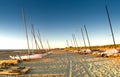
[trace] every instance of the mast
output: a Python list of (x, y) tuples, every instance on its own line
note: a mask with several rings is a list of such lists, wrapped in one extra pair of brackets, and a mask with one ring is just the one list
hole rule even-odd
[(76, 48), (75, 37), (74, 39), (74, 34), (72, 34), (73, 42)]
[(24, 22), (24, 28), (26, 35), (27, 42), (28, 48), (28, 54), (30, 54), (30, 50), (29, 43), (27, 30), (26, 23), (26, 19), (24, 15), (24, 8), (22, 8), (22, 14)]
[(31, 37), (32, 49), (32, 55), (33, 53), (33, 38), (34, 40), (32, 32), (32, 28), (30, 26), (31, 32)]
[(33, 24), (31, 22), (31, 27), (32, 31), (31, 31), (33, 35), (34, 40), (36, 45), (36, 49), (40, 49), (40, 48), (37, 42), (35, 35)]
[(78, 47), (77, 41), (75, 35), (76, 34), (72, 34), (73, 40), (74, 43), (76, 48)]
[(78, 46), (78, 45), (75, 34), (74, 33), (74, 37), (77, 48)]
[(114, 35), (111, 22), (109, 14), (107, 7), (107, 5), (105, 6), (106, 10), (106, 11), (108, 18), (109, 23), (112, 36), (114, 45), (115, 50), (116, 48), (116, 47)]
[(91, 49), (89, 38), (87, 30), (85, 24), (84, 27), (86, 34), (89, 46), (89, 49)]
[(44, 49), (42, 41), (39, 30), (38, 31), (38, 38), (40, 42), (42, 49)]
[(66, 41), (68, 48), (69, 46), (68, 40), (67, 39)]
[(47, 43), (49, 50), (51, 49), (50, 45), (48, 40), (47, 39)]
[(71, 46), (73, 47), (74, 46), (72, 40), (71, 41)]
[(86, 49), (86, 45), (84, 35), (82, 28), (81, 27), (81, 31), (84, 43)]

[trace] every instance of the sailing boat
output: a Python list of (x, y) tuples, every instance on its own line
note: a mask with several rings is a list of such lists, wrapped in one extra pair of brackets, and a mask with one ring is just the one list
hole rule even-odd
[[(26, 55), (21, 56), (19, 55), (13, 56), (9, 56), (11, 59), (24, 60), (34, 59), (41, 58), (47, 55), (47, 53), (36, 53), (32, 54), (30, 53), (30, 49), (29, 45), (28, 36), (26, 24), (26, 20), (24, 14), (24, 9), (22, 9), (22, 13), (24, 22), (24, 27), (26, 35), (27, 42), (28, 48), (28, 54)], [(40, 49), (36, 39), (35, 36), (34, 27), (33, 29), (33, 24), (31, 24), (32, 29), (31, 33), (32, 32), (36, 46), (36, 50), (38, 47)]]
[(78, 48), (78, 44), (76, 39), (75, 34), (72, 34), (73, 41), (75, 48), (73, 51), (73, 53), (79, 52)]
[[(86, 44), (83, 31), (81, 27), (81, 31), (84, 44), (85, 48), (86, 48)], [(78, 52), (83, 53), (85, 52), (85, 49), (83, 49)]]
[[(89, 49), (85, 49), (84, 52), (85, 53), (91, 53), (92, 52), (91, 49), (89, 38), (86, 26), (84, 24), (85, 33), (86, 31), (86, 36), (88, 41), (89, 47)], [(86, 44), (85, 45), (86, 47)]]
[(52, 52), (48, 39), (47, 41), (48, 49), (47, 53), (48, 55), (53, 53), (53, 50)]
[(116, 47), (114, 35), (111, 22), (109, 14), (107, 7), (107, 4), (105, 7), (108, 18), (109, 23), (111, 32), (114, 45), (114, 48), (113, 49), (109, 49), (104, 52), (101, 53), (101, 56), (106, 57), (113, 56), (117, 56), (118, 54), (116, 53), (119, 53), (119, 50), (116, 49)]

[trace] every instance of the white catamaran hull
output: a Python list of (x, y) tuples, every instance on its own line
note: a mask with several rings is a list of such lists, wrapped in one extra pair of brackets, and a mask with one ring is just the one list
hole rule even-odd
[(119, 52), (119, 50), (115, 49), (108, 49), (110, 50), (106, 50), (106, 51), (101, 53), (101, 56), (105, 56), (103, 55), (107, 56), (111, 56), (115, 54), (118, 54)]
[(47, 53), (41, 54), (36, 54), (28, 55), (18, 56), (20, 55), (12, 56), (8, 56), (12, 59), (23, 60), (32, 59), (36, 59), (41, 58), (47, 55), (52, 53), (52, 51)]

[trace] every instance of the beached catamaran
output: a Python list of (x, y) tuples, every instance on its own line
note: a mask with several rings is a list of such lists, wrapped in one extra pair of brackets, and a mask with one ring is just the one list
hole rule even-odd
[[(89, 49), (85, 49), (84, 52), (86, 53), (90, 53), (91, 51), (91, 47), (89, 38), (86, 26), (84, 24), (84, 27), (87, 39), (89, 45)], [(86, 48), (86, 43), (85, 42), (83, 32), (81, 28), (81, 31), (82, 33), (85, 46)]]
[(35, 35), (33, 24), (31, 22), (31, 32), (33, 36), (36, 46), (36, 49), (37, 53), (35, 52), (36, 53), (31, 53), (30, 51), (29, 42), (27, 29), (26, 24), (26, 19), (24, 13), (24, 9), (22, 9), (22, 14), (24, 22), (24, 27), (26, 35), (27, 42), (28, 48), (28, 53), (25, 55), (20, 55), (12, 56), (8, 56), (12, 59), (25, 60), (34, 59), (41, 58), (47, 55), (47, 54), (51, 54), (51, 52), (47, 53), (42, 53), (40, 52), (40, 48), (37, 42)]
[(76, 48), (72, 51), (75, 52), (79, 52), (78, 45), (75, 34), (72, 34), (73, 43), (75, 47)]
[(38, 38), (41, 46), (44, 51), (44, 47), (42, 41), (40, 34), (40, 31), (38, 29)]
[[(116, 45), (114, 35), (111, 22), (110, 17), (108, 10), (107, 5), (105, 7), (108, 19), (109, 23), (112, 36), (114, 47), (113, 49), (109, 49), (102, 53), (101, 52), (101, 56), (114, 56), (116, 55), (116, 53), (119, 53), (119, 50), (116, 49)], [(114, 54), (115, 54), (115, 55), (114, 55)]]
[(84, 45), (86, 49), (86, 46), (84, 34), (82, 29), (81, 27), (81, 31), (84, 44)]

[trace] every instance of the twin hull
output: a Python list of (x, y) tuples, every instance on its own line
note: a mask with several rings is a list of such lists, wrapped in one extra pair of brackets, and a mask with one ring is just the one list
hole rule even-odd
[(20, 55), (12, 56), (8, 56), (12, 59), (22, 60), (29, 59), (34, 59), (41, 58), (47, 55), (52, 53), (52, 51), (47, 53), (41, 54), (36, 54), (28, 55), (18, 56)]

